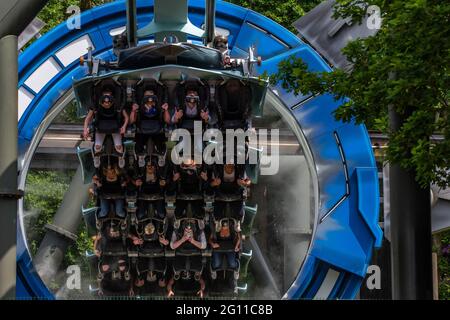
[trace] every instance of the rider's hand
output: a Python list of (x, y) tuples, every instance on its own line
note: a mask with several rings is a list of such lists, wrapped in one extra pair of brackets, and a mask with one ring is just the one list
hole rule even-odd
[(135, 103), (132, 105), (132, 111), (135, 112), (139, 109), (139, 105)]
[(175, 294), (173, 290), (169, 290), (167, 296), (169, 298), (174, 296)]
[(238, 181), (237, 181), (239, 185), (243, 186), (241, 187), (246, 187), (250, 186), (251, 182), (251, 180), (247, 178), (245, 179), (238, 179)]
[(209, 119), (209, 113), (208, 111), (204, 111), (202, 110), (200, 114), (201, 117), (206, 123)]
[(173, 181), (177, 181), (180, 177), (180, 173), (175, 173), (173, 176)]
[(212, 183), (212, 186), (215, 187), (220, 185), (221, 183), (221, 179), (219, 178), (215, 178)]
[(235, 252), (239, 252), (240, 250), (240, 246), (236, 246), (234, 249)]
[(197, 295), (201, 298), (205, 297), (204, 296), (204, 294), (203, 290), (199, 290), (197, 293)]
[(101, 251), (97, 249), (94, 251), (94, 252), (97, 257), (100, 257), (101, 255)]
[(177, 110), (175, 114), (175, 117), (177, 121), (181, 119), (183, 116), (183, 110)]
[(141, 185), (143, 184), (142, 180), (139, 179), (135, 181), (137, 182), (135, 183), (137, 187), (143, 186)]
[(217, 243), (212, 243), (211, 245), (213, 249), (217, 249), (221, 246)]
[(120, 134), (123, 135), (126, 133), (126, 127), (124, 126), (120, 128)]
[(169, 241), (162, 236), (159, 237), (159, 242), (165, 246), (167, 246), (169, 243)]
[(159, 184), (160, 184), (161, 187), (164, 187), (166, 185), (166, 181), (164, 180), (160, 180)]
[(201, 174), (200, 175), (203, 180), (207, 181), (208, 179), (207, 173), (205, 172), (201, 172)]
[(169, 107), (168, 103), (165, 103), (161, 106), (162, 110), (167, 111)]

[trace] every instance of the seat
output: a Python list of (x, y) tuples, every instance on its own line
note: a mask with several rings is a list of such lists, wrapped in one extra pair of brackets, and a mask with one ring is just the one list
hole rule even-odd
[(248, 129), (248, 121), (251, 115), (251, 88), (242, 83), (240, 80), (235, 79), (231, 79), (221, 85), (218, 89), (216, 102), (218, 106), (219, 118), (219, 124), (222, 130), (231, 129), (241, 129), (245, 130)]

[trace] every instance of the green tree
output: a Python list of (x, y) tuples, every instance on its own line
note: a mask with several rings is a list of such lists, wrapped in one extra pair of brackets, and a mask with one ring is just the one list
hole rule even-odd
[(103, 4), (112, 1), (110, 0), (50, 0), (38, 15), (38, 19), (39, 18), (47, 24), (41, 32), (43, 34), (61, 23), (69, 18), (72, 13), (67, 11), (68, 8), (73, 5), (80, 7), (81, 12), (89, 9), (95, 6)]
[(321, 2), (321, 0), (306, 0), (302, 1), (294, 0), (277, 1), (276, 6), (273, 2), (265, 0), (225, 0), (232, 3), (252, 10), (270, 18), (283, 26), (293, 32), (296, 32), (291, 23), (293, 23), (311, 9)]
[[(27, 176), (24, 205), (24, 208), (27, 213), (25, 216), (25, 223), (27, 227), (27, 236), (31, 251), (33, 255), (37, 252), (39, 245), (46, 233), (45, 225), (52, 222), (54, 216), (59, 208), (64, 196), (68, 189), (70, 182), (74, 175), (75, 171), (71, 170), (63, 171), (41, 171), (31, 170)], [(66, 254), (64, 261), (64, 265), (69, 265), (79, 261), (79, 257), (84, 255), (84, 252), (92, 247), (92, 242), (88, 235), (83, 223), (78, 230), (78, 237), (75, 246), (70, 246)]]
[[(343, 51), (353, 66), (350, 71), (334, 70), (330, 73), (310, 73), (305, 63), (299, 59), (292, 57), (280, 64), (279, 72), (271, 78), (272, 84), (280, 81), (283, 87), (296, 93), (302, 93), (333, 94), (337, 100), (344, 97), (350, 98), (335, 111), (336, 118), (345, 121), (355, 120), (373, 128), (378, 128), (389, 135), (389, 145), (387, 151), (387, 161), (400, 164), (405, 170), (413, 170), (416, 174), (416, 180), (425, 187), (432, 183), (445, 187), (450, 185), (450, 98), (450, 2), (437, 0), (374, 0), (370, 1), (354, 0), (338, 0), (336, 8), (336, 15), (359, 20), (364, 16), (369, 5), (378, 5), (381, 9), (383, 21), (381, 28), (375, 36), (350, 42)], [(397, 132), (390, 132), (387, 123), (388, 106), (393, 106), (397, 112), (407, 120)], [(430, 136), (438, 132), (444, 136), (444, 141), (438, 143), (430, 140)]]

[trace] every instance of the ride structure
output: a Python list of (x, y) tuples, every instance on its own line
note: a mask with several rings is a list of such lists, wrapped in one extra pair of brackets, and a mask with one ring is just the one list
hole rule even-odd
[[(356, 295), (369, 263), (373, 247), (380, 245), (382, 235), (378, 223), (378, 176), (368, 135), (364, 126), (337, 122), (332, 114), (342, 101), (335, 101), (332, 96), (295, 95), (286, 91), (280, 86), (266, 88), (257, 77), (265, 73), (275, 73), (279, 62), (292, 55), (302, 58), (312, 70), (331, 71), (330, 66), (308, 44), (272, 21), (254, 12), (223, 2), (190, 1), (180, 14), (168, 11), (161, 1), (117, 1), (82, 13), (81, 17), (82, 29), (69, 30), (66, 24), (58, 26), (33, 44), (19, 57), (19, 140), (20, 166), (19, 185), (23, 190), (31, 158), (46, 128), (61, 109), (76, 96), (86, 108), (95, 92), (89, 92), (99, 80), (111, 79), (121, 84), (122, 92), (132, 92), (140, 81), (147, 79), (166, 86), (168, 91), (177, 91), (177, 85), (194, 77), (214, 86), (233, 80), (243, 81), (250, 87), (253, 95), (252, 111), (257, 114), (264, 101), (271, 103), (290, 125), (304, 149), (313, 176), (314, 202), (314, 221), (312, 238), (307, 255), (296, 279), (283, 298), (290, 299), (311, 298), (348, 299)], [(23, 217), (22, 200), (19, 204), (19, 229), (17, 255), (18, 270), (17, 297), (53, 298), (53, 296), (37, 273), (30, 255), (21, 221)], [(64, 213), (68, 220), (56, 219), (48, 228), (48, 245), (55, 245), (61, 252), (73, 240), (78, 220), (67, 218), (72, 212), (67, 209)], [(228, 38), (229, 60), (217, 49), (212, 48), (214, 35), (221, 34)], [(43, 247), (41, 256), (53, 262), (47, 272), (52, 273), (62, 258), (46, 255)], [(63, 207), (68, 208), (81, 207), (83, 198), (81, 194)], [(79, 179), (86, 178), (89, 170), (82, 166)], [(85, 56), (83, 63), (87, 68), (79, 63), (79, 56)], [(138, 25), (145, 26), (140, 29), (132, 27)], [(89, 153), (80, 152), (80, 158)], [(127, 272), (128, 264), (123, 271)]]

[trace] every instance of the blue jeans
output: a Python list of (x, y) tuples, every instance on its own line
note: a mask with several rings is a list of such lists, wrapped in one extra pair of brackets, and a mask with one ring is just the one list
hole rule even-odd
[(238, 268), (238, 264), (235, 252), (213, 252), (212, 255), (212, 268), (213, 270), (217, 270), (221, 268), (222, 266), (223, 255), (225, 255), (227, 260), (228, 268), (231, 269), (235, 270)]
[(107, 217), (110, 211), (111, 202), (114, 202), (115, 206), (115, 212), (117, 217), (121, 218), (125, 218), (126, 214), (124, 208), (124, 200), (122, 199), (111, 200), (109, 199), (100, 198), (100, 211), (98, 215), (99, 218), (103, 218)]

